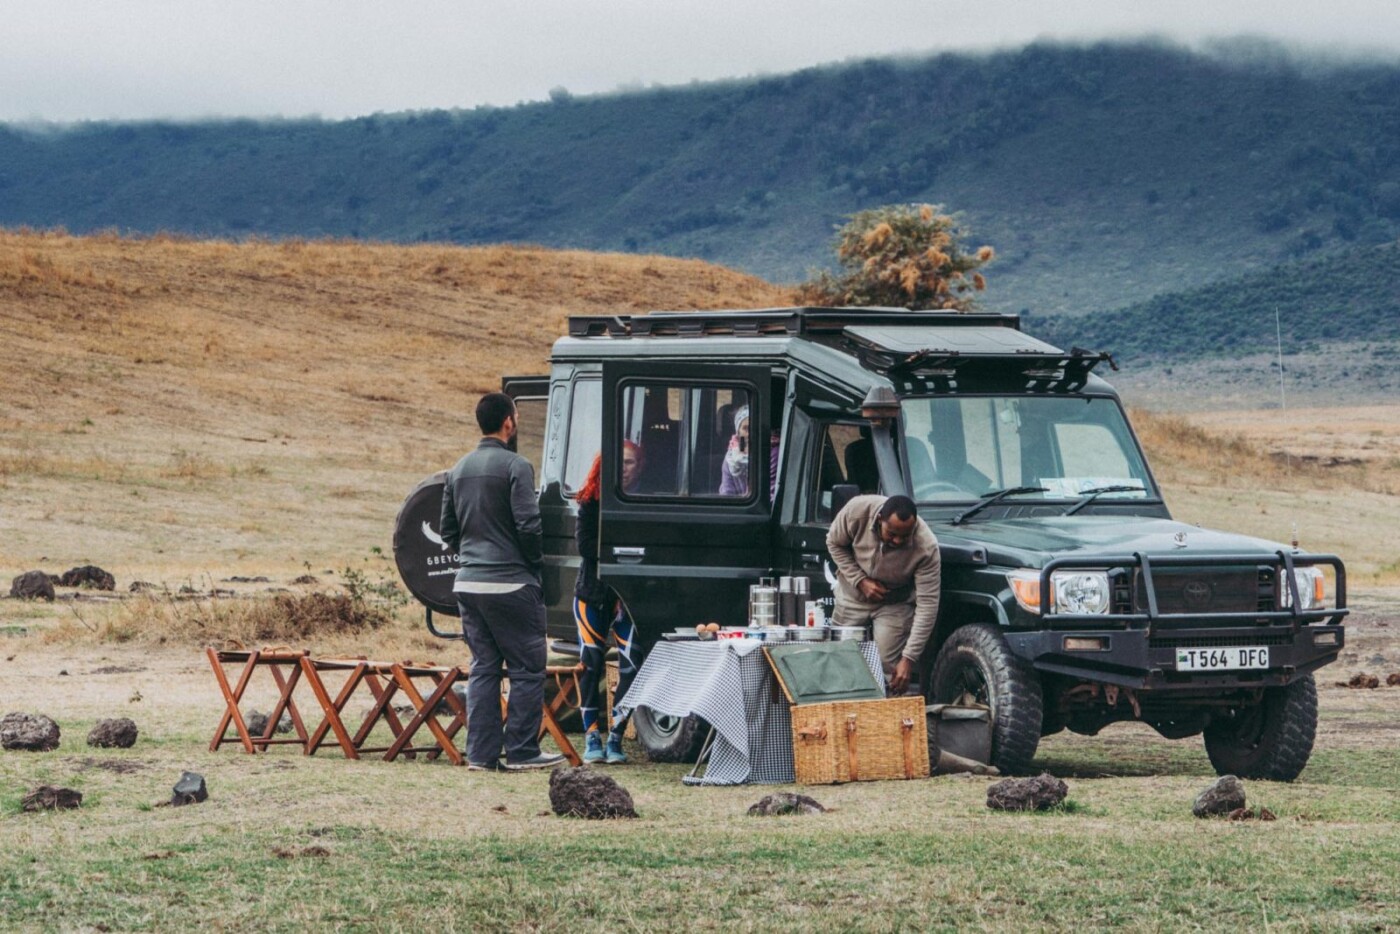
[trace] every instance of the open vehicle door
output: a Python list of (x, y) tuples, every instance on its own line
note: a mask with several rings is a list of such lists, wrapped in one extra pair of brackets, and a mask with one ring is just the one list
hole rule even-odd
[(664, 631), (712, 620), (728, 625), (744, 625), (744, 618), (716, 619), (717, 607), (746, 607), (748, 586), (771, 572), (770, 416), (771, 370), (766, 365), (728, 366), (718, 380), (712, 363), (609, 361), (603, 364), (603, 480), (600, 545), (600, 576), (615, 589), (630, 610), (646, 643), (654, 642)]

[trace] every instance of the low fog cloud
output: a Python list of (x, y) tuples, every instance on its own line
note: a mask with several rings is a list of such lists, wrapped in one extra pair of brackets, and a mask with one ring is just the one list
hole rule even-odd
[(544, 98), (554, 86), (583, 94), (640, 86), (783, 72), (822, 63), (874, 56), (1004, 48), (1040, 39), (1075, 41), (1156, 36), (1197, 46), (1222, 36), (1261, 36), (1337, 55), (1393, 56), (1400, 47), (1400, 4), (1370, 0), (1343, 0), (1324, 5), (1288, 0), (1226, 4), (1189, 0), (1165, 4), (1143, 0), (990, 0), (981, 4), (873, 0), (867, 3), (779, 0), (758, 4), (719, 0), (544, 0), (515, 4), (429, 0), (401, 5), (342, 0), (218, 2), (207, 0), (52, 0), (8, 7), (0, 42), (0, 120), (137, 119), (159, 117), (318, 115), (335, 118), (385, 111), (501, 105)]

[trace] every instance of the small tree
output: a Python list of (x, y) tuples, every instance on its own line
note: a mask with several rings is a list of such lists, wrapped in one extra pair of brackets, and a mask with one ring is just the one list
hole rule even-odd
[(926, 205), (888, 205), (854, 214), (838, 232), (835, 248), (843, 273), (837, 276), (825, 271), (797, 288), (799, 303), (823, 306), (892, 306), (916, 310), (937, 309), (969, 311), (975, 306), (974, 295), (987, 284), (979, 269), (995, 257), (990, 245), (968, 253), (959, 241), (965, 234), (954, 216), (942, 213), (938, 206)]

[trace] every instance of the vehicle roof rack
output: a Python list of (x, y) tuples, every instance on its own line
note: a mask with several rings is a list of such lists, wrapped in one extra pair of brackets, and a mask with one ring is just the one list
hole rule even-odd
[(901, 341), (890, 341), (890, 334), (863, 328), (852, 328), (845, 333), (846, 345), (864, 367), (887, 377), (901, 392), (946, 391), (976, 383), (1014, 384), (1026, 392), (1068, 392), (1083, 388), (1096, 365), (1106, 361), (1114, 371), (1118, 366), (1108, 352), (1090, 352), (1077, 346), (1066, 352), (1019, 332), (1014, 341), (1002, 340), (992, 344), (970, 332), (963, 348), (927, 347), (913, 350), (908, 337)]
[(658, 311), (641, 315), (571, 316), (568, 323), (570, 337), (700, 337), (716, 335), (749, 336), (779, 335), (783, 336), (836, 337), (850, 326), (995, 327), (1020, 330), (1019, 316), (1011, 314), (922, 311), (883, 307), (789, 307), (754, 310)]

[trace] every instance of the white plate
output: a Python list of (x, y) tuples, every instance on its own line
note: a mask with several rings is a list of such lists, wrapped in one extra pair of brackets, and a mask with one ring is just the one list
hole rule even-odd
[(1269, 647), (1230, 647), (1226, 648), (1176, 649), (1176, 666), (1178, 671), (1207, 671), (1265, 669), (1269, 668)]

